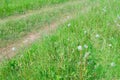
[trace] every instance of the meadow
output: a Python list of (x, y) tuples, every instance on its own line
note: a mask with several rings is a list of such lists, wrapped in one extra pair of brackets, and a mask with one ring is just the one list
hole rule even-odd
[[(55, 30), (51, 33), (49, 33), (41, 38), (38, 39), (24, 49), (19, 49), (19, 51), (17, 51), (15, 56), (10, 58), (11, 59), (6, 59), (0, 63), (0, 80), (119, 80), (120, 78), (120, 42), (120, 5), (119, 7), (120, 1), (118, 0), (82, 0), (80, 1), (77, 0), (73, 1), (67, 1), (60, 4), (60, 5), (57, 3), (58, 7), (57, 8), (53, 8), (46, 11), (42, 11), (36, 14), (30, 15), (23, 18), (12, 20), (12, 21), (8, 19), (6, 22), (1, 22), (0, 26), (0, 30), (6, 30), (2, 32), (6, 34), (4, 34), (0, 35), (1, 40), (0, 43), (2, 44), (1, 47), (5, 47), (8, 43), (10, 45), (13, 40), (17, 41), (29, 33), (33, 31), (38, 33), (42, 26), (43, 27), (57, 21), (59, 24), (56, 30)], [(63, 17), (73, 17), (69, 19), (66, 22), (62, 23), (58, 20)], [(9, 27), (14, 28), (10, 30)], [(25, 33), (21, 35), (20, 32)], [(4, 25), (6, 27), (1, 27)], [(11, 31), (14, 30), (13, 32)]]
[(15, 15), (20, 14), (24, 14), (26, 11), (35, 9), (39, 9), (45, 6), (50, 5), (62, 3), (70, 0), (1, 0), (0, 3), (0, 18), (2, 18), (15, 14), (13, 15), (17, 14)]
[(1, 44), (0, 47), (4, 47), (5, 46), (10, 44), (8, 43), (11, 43), (15, 41), (20, 39), (22, 37), (26, 35), (31, 32), (35, 32), (39, 31), (39, 30), (42, 26), (46, 26), (49, 25), (57, 20), (59, 20), (60, 17), (64, 17), (70, 14), (73, 14), (75, 10), (76, 12), (78, 8), (78, 7), (82, 6), (78, 4), (81, 3), (77, 1), (77, 2), (72, 3), (75, 5), (71, 5), (72, 2), (68, 3), (64, 5), (58, 5), (59, 7), (54, 6), (54, 7), (42, 9), (42, 10), (43, 11), (39, 10), (34, 13), (30, 13), (30, 14), (25, 16), (25, 17), (20, 16), (20, 19), (19, 17), (15, 17), (16, 18), (15, 20), (13, 16), (13, 19), (9, 18), (2, 21), (1, 20), (0, 27), (0, 33), (1, 31), (0, 38), (1, 38), (0, 43)]

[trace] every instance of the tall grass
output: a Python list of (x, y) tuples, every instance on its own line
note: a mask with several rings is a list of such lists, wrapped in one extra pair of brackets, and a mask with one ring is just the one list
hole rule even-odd
[(54, 4), (62, 3), (70, 0), (0, 0), (0, 18), (1, 18), (15, 14), (18, 14), (26, 12), (27, 10), (38, 9), (44, 6), (45, 6), (49, 5)]
[(63, 16), (67, 17), (67, 15), (74, 14), (73, 11), (77, 11), (79, 7), (80, 9), (81, 5), (79, 5), (80, 1), (79, 3), (74, 3), (74, 5), (69, 4), (65, 5), (62, 5), (63, 7), (54, 8), (50, 10), (38, 13), (28, 16), (24, 18), (13, 20), (15, 19), (11, 20), (7, 21), (8, 22), (2, 23), (0, 25), (0, 45), (1, 43), (0, 47), (4, 47), (4, 46), (8, 45), (8, 44), (20, 39), (22, 37), (23, 37), (29, 33), (32, 32), (36, 31), (37, 33), (37, 29), (38, 30), (42, 27), (48, 26), (52, 23), (54, 23), (57, 19), (58, 21), (60, 17), (65, 17)]
[[(96, 3), (96, 7), (95, 4), (94, 4), (88, 13), (79, 13), (79, 14), (76, 18), (71, 20), (64, 24), (61, 24), (57, 31), (52, 34), (45, 37), (41, 40), (34, 43), (28, 48), (24, 51), (21, 51), (20, 54), (10, 60), (3, 63), (1, 63), (0, 70), (0, 76), (1, 80), (7, 79), (12, 80), (36, 79), (45, 80), (98, 80), (119, 80), (120, 74), (120, 68), (119, 61), (120, 53), (119, 55), (120, 49), (120, 28), (119, 24), (120, 18), (119, 13), (120, 15), (120, 7), (119, 5), (120, 1), (116, 0), (111, 1), (107, 0), (95, 1), (92, 0), (92, 3)], [(88, 2), (87, 5), (89, 4)]]

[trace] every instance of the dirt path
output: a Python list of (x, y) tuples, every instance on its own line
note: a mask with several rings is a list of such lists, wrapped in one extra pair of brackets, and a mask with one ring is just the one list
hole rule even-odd
[[(16, 42), (14, 42), (14, 43), (3, 48), (0, 48), (0, 60), (7, 58), (7, 59), (12, 57), (13, 56), (18, 52), (20, 48), (24, 47), (30, 44), (39, 38), (40, 38), (45, 34), (49, 33), (57, 28), (58, 25), (61, 24), (67, 20), (68, 18), (67, 19), (64, 15), (60, 20), (52, 23), (48, 26), (42, 26), (44, 27), (40, 28), (39, 33), (30, 33)], [(66, 6), (70, 6), (75, 5), (81, 3), (81, 1), (77, 0), (76, 1), (72, 1), (62, 4), (55, 5), (50, 7), (47, 7), (47, 6), (39, 10), (35, 10), (27, 11), (25, 14), (13, 16), (10, 16), (6, 18), (2, 19), (0, 19), (0, 24), (3, 24), (7, 22), (13, 20), (11, 21), (19, 20), (23, 18), (26, 18), (30, 16), (38, 14), (44, 12), (58, 9), (62, 8), (61, 9), (65, 7)]]
[[(1, 48), (0, 51), (0, 61), (5, 60), (3, 59), (8, 59), (16, 55), (17, 51), (18, 53), (20, 49), (26, 46), (26, 47), (38, 39), (39, 39), (46, 35), (51, 33), (52, 32), (56, 30), (59, 25), (64, 23), (68, 20), (76, 16), (73, 14), (71, 14), (67, 16), (61, 16), (61, 17), (58, 21), (54, 22), (53, 22), (48, 26), (44, 26), (41, 28), (40, 28), (39, 32), (35, 33), (30, 33), (24, 37), (20, 40), (19, 40), (13, 44), (8, 46), (4, 48)], [(30, 15), (37, 14), (40, 12), (42, 12), (42, 9), (41, 11), (31, 12), (27, 14), (18, 16), (12, 16), (3, 20), (2, 22), (4, 23), (5, 20), (5, 22), (11, 20), (15, 20), (30, 16)], [(70, 4), (74, 5), (80, 3), (80, 1), (76, 1), (73, 3), (74, 2), (65, 3), (65, 5), (61, 6), (60, 5), (56, 7), (58, 8), (60, 6), (61, 8), (65, 6), (66, 5), (70, 5)], [(84, 14), (85, 13), (87, 13), (90, 9), (90, 7), (88, 6), (86, 7), (84, 7), (80, 12)], [(45, 9), (45, 11), (46, 11), (50, 9)], [(52, 7), (51, 9), (53, 9)], [(43, 10), (44, 12), (44, 9)], [(17, 18), (14, 18), (15, 17)]]
[(53, 31), (55, 31), (58, 26), (58, 25), (62, 24), (67, 21), (67, 20), (73, 18), (71, 17), (68, 18), (67, 16), (65, 17), (61, 17), (61, 19), (60, 20), (50, 24), (49, 26), (45, 26), (40, 29), (38, 33), (31, 33), (29, 34), (25, 37), (18, 41), (13, 44), (1, 49), (0, 50), (1, 54), (0, 55), (0, 61), (4, 59), (8, 59), (16, 55), (16, 54), (19, 50), (21, 48), (26, 46), (26, 47), (32, 43), (36, 40), (41, 38), (41, 37), (51, 33)]

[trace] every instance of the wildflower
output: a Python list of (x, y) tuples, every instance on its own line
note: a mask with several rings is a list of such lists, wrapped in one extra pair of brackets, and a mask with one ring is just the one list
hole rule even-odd
[(12, 51), (15, 51), (17, 49), (14, 47), (13, 46)]
[(84, 56), (85, 60), (90, 54), (90, 52), (86, 52)]
[(96, 38), (99, 38), (101, 36), (98, 34), (96, 34)]
[(87, 50), (88, 47), (85, 43), (84, 48), (86, 48)]
[(110, 47), (113, 45), (111, 44), (107, 45)]
[(78, 47), (78, 51), (81, 51), (82, 50), (82, 46), (79, 45)]
[(72, 25), (69, 23), (68, 26), (69, 27)]
[(113, 61), (110, 65), (112, 66), (110, 67), (114, 67), (115, 65), (115, 63)]

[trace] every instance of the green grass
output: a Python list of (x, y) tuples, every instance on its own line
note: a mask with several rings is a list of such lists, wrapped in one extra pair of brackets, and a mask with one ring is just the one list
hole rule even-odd
[(62, 3), (70, 0), (0, 0), (0, 18), (4, 18), (5, 17), (16, 14), (22, 14), (26, 12), (28, 10), (38, 9), (44, 6), (56, 4)]
[[(50, 10), (42, 12), (39, 12), (35, 14), (27, 16), (28, 17), (23, 18), (16, 20), (18, 19), (13, 20), (9, 19), (9, 20), (0, 24), (0, 45), (1, 43), (0, 47), (4, 47), (4, 46), (8, 45), (8, 44), (20, 39), (22, 37), (26, 35), (31, 32), (33, 32), (37, 30), (40, 31), (38, 30), (42, 27), (44, 27), (51, 24), (52, 23), (54, 23), (57, 19), (58, 21), (60, 17), (67, 17), (67, 15), (73, 14), (73, 11), (78, 11), (76, 10), (82, 6), (78, 4), (81, 2), (77, 3), (74, 3), (74, 5), (69, 4), (63, 5), (61, 5), (57, 8), (53, 8)], [(62, 6), (64, 7), (59, 7)]]
[[(0, 76), (1, 80), (5, 80), (3, 79), (10, 80), (34, 80), (65, 80), (70, 80), (68, 79), (77, 80), (119, 80), (120, 78), (120, 64), (119, 60), (120, 56), (120, 26), (118, 25), (120, 21), (120, 5), (119, 7), (120, 1), (116, 0), (103, 0), (99, 1), (97, 0), (95, 1), (91, 0), (87, 2), (87, 6), (90, 2), (94, 3), (92, 7), (89, 12), (83, 13), (82, 13), (78, 11), (80, 13), (75, 18), (69, 21), (64, 24), (61, 24), (59, 28), (54, 33), (43, 38), (43, 39), (36, 42), (32, 44), (29, 48), (24, 51), (20, 51), (18, 55), (10, 60), (2, 62), (0, 66)], [(82, 50), (80, 51), (78, 50), (78, 46), (82, 46)], [(90, 54), (86, 57), (85, 58), (86, 52), (90, 52)], [(84, 44), (88, 46), (88, 48), (84, 48)], [(68, 24), (71, 24), (69, 28)]]

